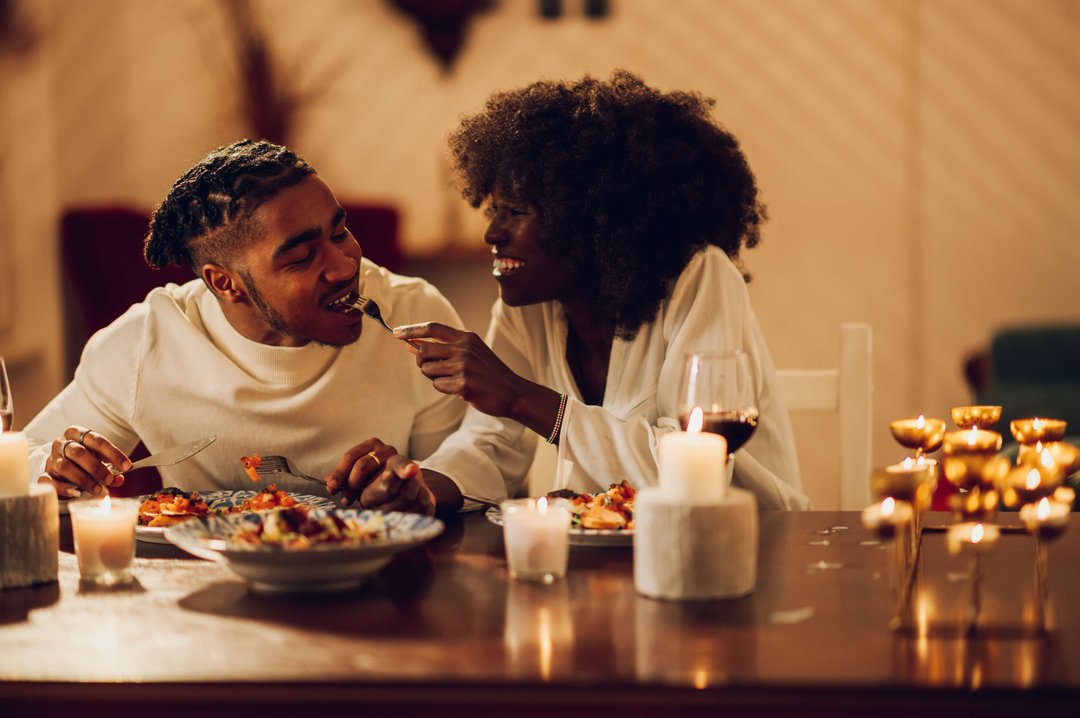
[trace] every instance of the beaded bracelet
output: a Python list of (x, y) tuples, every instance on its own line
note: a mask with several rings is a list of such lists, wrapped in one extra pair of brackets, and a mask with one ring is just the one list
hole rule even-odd
[(568, 394), (561, 394), (559, 407), (552, 432), (546, 440), (546, 444), (553, 444), (558, 436), (560, 431), (563, 418), (568, 398)]

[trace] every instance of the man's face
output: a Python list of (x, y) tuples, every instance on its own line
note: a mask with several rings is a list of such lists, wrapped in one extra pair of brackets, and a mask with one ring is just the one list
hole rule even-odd
[(251, 225), (260, 235), (241, 252), (236, 264), (251, 301), (238, 309), (241, 333), (262, 343), (286, 346), (301, 346), (313, 342), (340, 347), (355, 342), (360, 336), (362, 315), (358, 312), (329, 309), (329, 303), (357, 289), (359, 263), (362, 255), (359, 245), (345, 226), (345, 214), (326, 184), (314, 174), (300, 183), (285, 189), (259, 207), (251, 216)]

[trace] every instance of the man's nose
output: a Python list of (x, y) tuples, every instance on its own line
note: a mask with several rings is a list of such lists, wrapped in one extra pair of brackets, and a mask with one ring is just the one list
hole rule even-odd
[(357, 245), (356, 249), (346, 248), (336, 248), (332, 252), (325, 271), (326, 281), (339, 281), (350, 278), (356, 273), (362, 253)]

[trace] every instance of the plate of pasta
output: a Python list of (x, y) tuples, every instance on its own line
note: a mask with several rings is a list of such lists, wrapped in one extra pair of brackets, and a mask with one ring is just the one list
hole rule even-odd
[[(570, 544), (582, 546), (632, 546), (634, 530), (633, 514), (635, 489), (625, 480), (617, 484), (611, 484), (608, 490), (594, 494), (577, 492), (567, 489), (552, 491), (545, 495), (551, 498), (565, 499), (570, 502), (571, 517)], [(485, 515), (491, 522), (501, 526), (503, 522), (500, 509), (490, 508)]]
[(260, 490), (191, 492), (174, 487), (168, 487), (153, 493), (138, 497), (140, 502), (136, 539), (146, 542), (168, 544), (164, 529), (201, 517), (259, 512), (300, 505), (333, 509), (335, 505), (329, 498), (278, 491), (275, 484), (271, 484)]
[(213, 514), (165, 528), (165, 536), (169, 541), (195, 556), (224, 564), (251, 583), (256, 591), (274, 593), (349, 590), (390, 561), (394, 555), (438, 536), (444, 529), (444, 523), (437, 518), (417, 514), (345, 508), (323, 508), (301, 504), (293, 507), (253, 513)]

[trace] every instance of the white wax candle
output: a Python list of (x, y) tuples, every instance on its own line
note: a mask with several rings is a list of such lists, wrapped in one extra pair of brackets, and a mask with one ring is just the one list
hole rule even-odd
[(71, 502), (69, 506), (71, 516), (75, 548), (81, 576), (85, 580), (106, 584), (115, 584), (130, 581), (135, 549), (135, 526), (138, 514), (139, 502), (129, 499), (112, 499), (107, 496), (101, 500)]
[(659, 442), (659, 489), (672, 500), (692, 504), (716, 503), (723, 498), (727, 480), (725, 465), (728, 456), (726, 440), (721, 435), (699, 432), (673, 432), (661, 436)]
[(504, 529), (504, 539), (510, 575), (515, 578), (550, 582), (565, 575), (567, 566), (569, 546), (570, 513), (564, 501), (542, 498), (505, 501), (501, 505)]
[(27, 495), (29, 490), (28, 441), (22, 432), (0, 432), (0, 496)]

